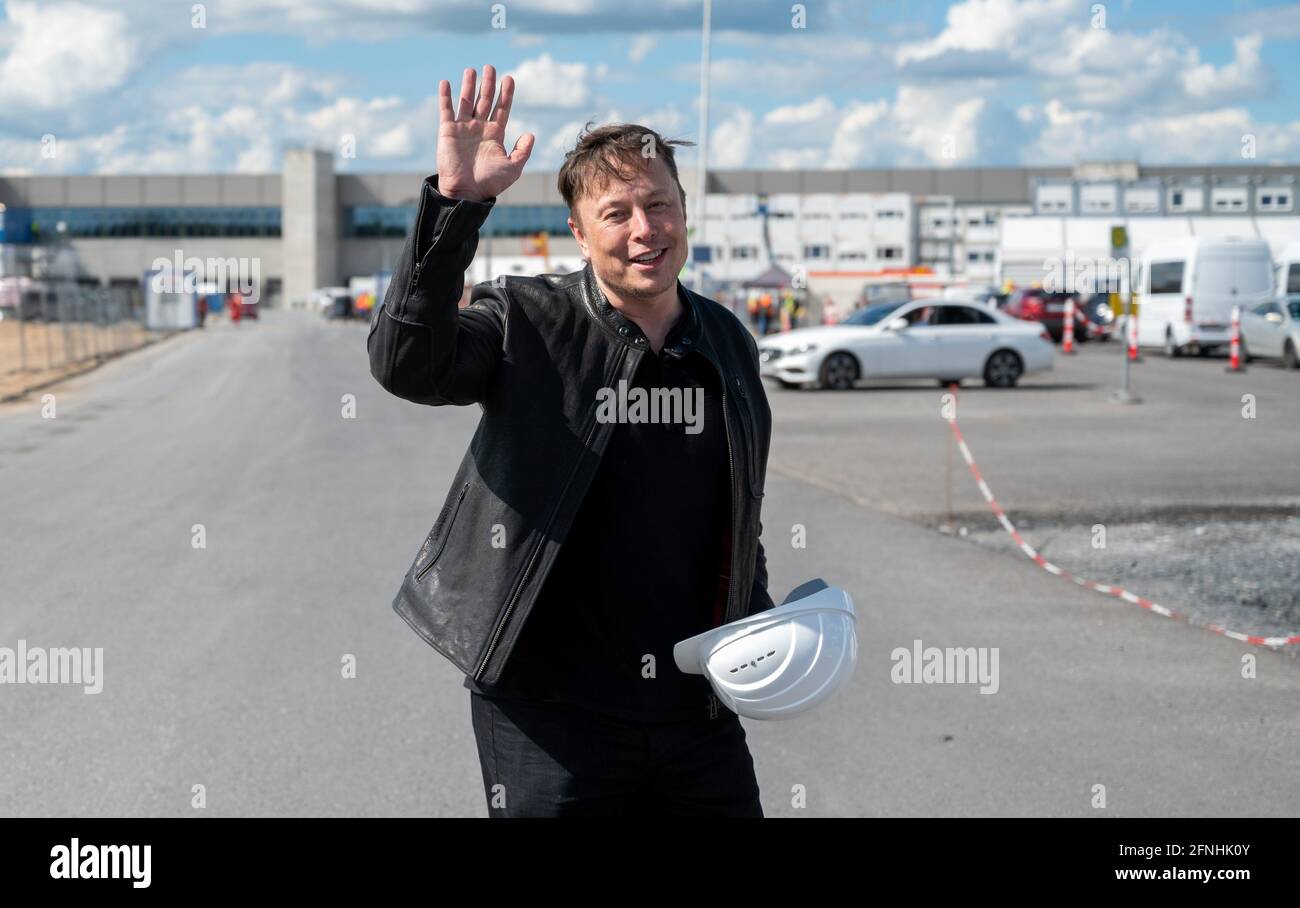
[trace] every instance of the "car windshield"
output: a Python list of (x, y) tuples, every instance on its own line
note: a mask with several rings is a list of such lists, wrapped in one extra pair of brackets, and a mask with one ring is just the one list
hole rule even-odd
[(854, 313), (842, 321), (840, 324), (861, 326), (866, 325), (874, 325), (880, 322), (890, 313), (904, 305), (904, 301), (893, 302), (870, 305)]

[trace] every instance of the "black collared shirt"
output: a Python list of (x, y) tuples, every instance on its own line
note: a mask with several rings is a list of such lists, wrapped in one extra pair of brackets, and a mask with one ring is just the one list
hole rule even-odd
[(489, 687), (467, 676), (463, 686), (490, 696), (557, 701), (635, 720), (676, 720), (717, 715), (711, 688), (704, 676), (679, 672), (671, 655), (674, 643), (713, 627), (717, 597), (726, 595), (726, 539), (731, 516), (731, 481), (719, 379), (714, 365), (681, 340), (691, 320), (688, 308), (668, 335), (659, 355), (646, 346), (624, 399), (633, 401), (635, 389), (674, 389), (702, 400), (702, 413), (671, 406), (658, 423), (629, 421), (640, 414), (629, 407), (628, 420), (616, 422), (602, 461), (498, 683)]

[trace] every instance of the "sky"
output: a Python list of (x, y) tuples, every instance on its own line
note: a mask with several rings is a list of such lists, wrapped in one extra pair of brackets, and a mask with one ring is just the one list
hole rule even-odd
[[(506, 145), (526, 131), (538, 136), (528, 170), (555, 171), (587, 121), (636, 123), (698, 143), (702, 0), (208, 0), (0, 0), (0, 174), (277, 173), (285, 147), (334, 148), (337, 171), (435, 171), (438, 80), (449, 79), (458, 93), (463, 69), (489, 63), (518, 82)], [(1262, 0), (1114, 0), (967, 0), (958, 3), (716, 0), (712, 15), (709, 165), (711, 169), (1024, 166), (1133, 158), (1145, 164), (1294, 163), (1300, 160), (1300, 4)], [(692, 166), (697, 149), (682, 148), (678, 164)]]

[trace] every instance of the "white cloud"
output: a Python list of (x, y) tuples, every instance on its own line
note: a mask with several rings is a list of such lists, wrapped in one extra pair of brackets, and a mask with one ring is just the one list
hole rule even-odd
[(415, 144), (411, 122), (405, 122), (375, 136), (369, 152), (375, 157), (384, 159), (403, 158), (409, 157), (415, 153)]
[[(1224, 38), (1235, 36), (1231, 60), (1212, 63), (1172, 23), (1142, 32), (1125, 31), (1125, 16), (1114, 6), (1107, 29), (1090, 28), (1090, 0), (965, 0), (952, 5), (943, 28), (931, 37), (891, 46), (889, 25), (865, 33), (715, 31), (711, 167), (826, 167), (1065, 163), (1087, 157), (1137, 157), (1148, 163), (1237, 160), (1242, 134), (1256, 135), (1261, 160), (1280, 161), (1300, 157), (1300, 121), (1263, 122), (1246, 105), (1271, 93), (1276, 80), (1264, 45), (1292, 32), (1299, 13), (1287, 13), (1275, 30), (1261, 12), (1219, 20)], [(232, 34), (288, 34), (312, 40), (388, 37), (436, 30), (483, 31), (484, 5), (467, 0), (208, 0), (206, 30), (191, 29), (189, 3), (161, 16), (155, 0), (11, 0), (0, 17), (0, 116), (10, 134), (0, 133), (0, 167), (9, 172), (273, 171), (288, 144), (336, 147), (344, 134), (357, 136), (357, 169), (432, 170), (437, 130), (436, 77), (409, 96), (359, 97), (349, 72), (358, 61), (343, 55), (337, 69), (317, 70), (278, 61), (184, 66), (193, 44)], [(672, 23), (695, 0), (668, 0), (663, 22), (607, 44), (628, 59), (613, 70), (592, 60), (565, 62), (543, 52), (508, 68), (520, 86), (507, 144), (528, 131), (540, 138), (529, 170), (555, 169), (586, 122), (639, 121), (671, 136), (698, 139), (695, 91), (693, 61), (655, 72), (656, 48), (669, 46)], [(514, 0), (501, 49), (542, 46), (564, 17), (578, 17), (588, 30), (608, 14), (591, 0)], [(34, 139), (47, 131), (59, 136), (59, 159), (45, 162)], [(682, 166), (690, 166), (698, 149), (679, 150)], [(607, 105), (617, 92), (626, 112)]]
[[(1130, 119), (1069, 110), (1055, 102), (1045, 106), (1042, 130), (1024, 153), (1031, 160), (1052, 163), (1071, 163), (1078, 160), (1122, 157), (1137, 159), (1147, 163), (1208, 163), (1225, 162), (1252, 163), (1289, 163), (1300, 157), (1300, 119), (1282, 123), (1264, 123), (1256, 120), (1243, 108), (1229, 108), (1184, 114), (1142, 116)], [(1245, 161), (1240, 158), (1243, 136), (1255, 135), (1258, 158), (1254, 161)]]
[(882, 152), (896, 143), (895, 135), (888, 122), (891, 107), (885, 99), (869, 103), (852, 102), (840, 113), (825, 166), (829, 168), (842, 168), (882, 162), (888, 159)]
[(904, 82), (920, 80), (956, 86), (967, 79), (985, 77), (1006, 81), (1027, 79), (1046, 99), (1058, 99), (1072, 106), (1126, 113), (1143, 106), (1174, 113), (1190, 113), (1266, 95), (1272, 89), (1273, 77), (1261, 57), (1262, 38), (1256, 33), (1236, 38), (1233, 61), (1220, 67), (1201, 62), (1198, 49), (1182, 35), (1165, 26), (1143, 33), (1122, 30), (1120, 16), (1112, 14), (1105, 28), (1094, 28), (1090, 4), (1081, 0), (967, 0), (949, 7), (946, 27), (935, 38), (903, 44), (894, 56)]
[(638, 36), (633, 40), (628, 52), (628, 60), (632, 63), (639, 63), (643, 61), (654, 48), (658, 41), (657, 35), (649, 34), (643, 34)]
[(913, 63), (934, 60), (946, 54), (983, 53), (1011, 54), (1027, 44), (1038, 44), (1043, 35), (1057, 35), (1073, 16), (1086, 21), (1087, 4), (1082, 0), (969, 0), (949, 6), (946, 28), (933, 38), (901, 45), (895, 56), (900, 67)]
[(1189, 97), (1204, 104), (1216, 105), (1262, 94), (1270, 87), (1270, 78), (1263, 66), (1260, 55), (1262, 36), (1257, 34), (1235, 38), (1234, 43), (1234, 59), (1224, 66), (1217, 68), (1210, 64), (1199, 64), (1182, 74), (1183, 87)]
[(126, 15), (116, 10), (76, 3), (46, 5), (10, 0), (6, 7), (10, 36), (9, 51), (0, 64), (0, 109), (12, 107), (45, 111), (81, 104), (120, 88), (137, 65), (138, 44), (134, 29)]
[(802, 125), (822, 119), (834, 111), (834, 104), (826, 96), (820, 96), (804, 104), (774, 108), (765, 114), (763, 120), (765, 125)]
[(710, 139), (709, 152), (709, 169), (734, 169), (746, 166), (753, 149), (754, 135), (754, 114), (746, 108), (739, 108), (730, 116), (713, 129)]
[(589, 106), (592, 99), (591, 85), (593, 78), (593, 70), (584, 63), (565, 63), (554, 60), (549, 53), (543, 53), (539, 58), (522, 61), (511, 72), (516, 84), (515, 106), (526, 106), (536, 108), (577, 108)]

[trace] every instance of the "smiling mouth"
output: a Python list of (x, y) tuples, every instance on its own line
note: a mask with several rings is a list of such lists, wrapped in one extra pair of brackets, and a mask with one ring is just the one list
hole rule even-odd
[(666, 247), (653, 256), (635, 258), (630, 260), (632, 265), (643, 268), (653, 268), (659, 265), (664, 259), (666, 255), (667, 249)]

